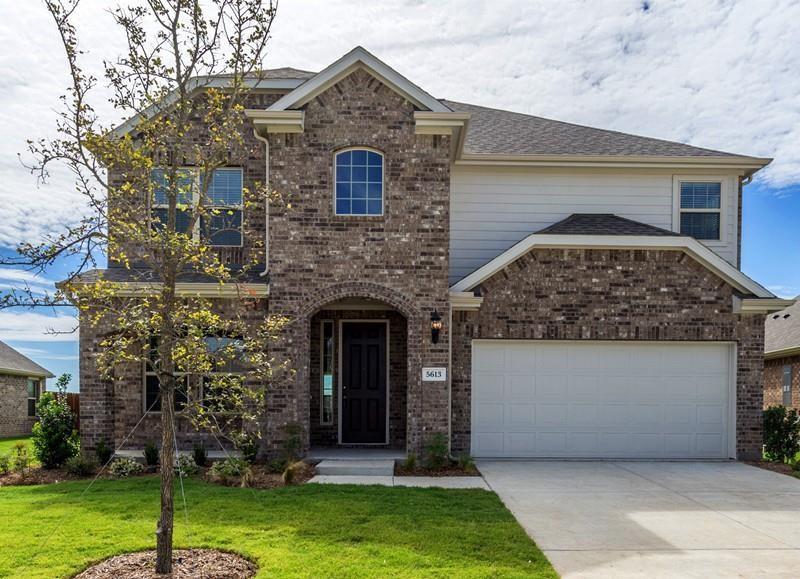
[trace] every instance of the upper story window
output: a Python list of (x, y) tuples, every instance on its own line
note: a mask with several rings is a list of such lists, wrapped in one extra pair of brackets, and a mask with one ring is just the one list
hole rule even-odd
[(358, 216), (383, 214), (383, 190), (384, 186), (383, 161), (383, 155), (377, 152), (365, 149), (352, 149), (339, 152), (335, 155), (335, 214), (340, 215), (351, 215)]
[[(192, 205), (198, 205), (202, 190), (206, 190), (205, 213), (195, 224), (191, 233), (194, 239), (206, 242), (213, 246), (242, 246), (243, 181), (242, 170), (238, 168), (221, 168), (214, 171), (207, 189), (204, 186), (202, 176), (193, 168), (180, 169), (176, 177), (177, 199), (176, 231), (189, 234), (190, 213)], [(155, 185), (153, 204), (153, 215), (159, 223), (166, 223), (168, 207), (167, 191), (169, 186), (167, 172), (163, 169), (153, 169), (151, 177)]]
[(691, 236), (699, 240), (720, 240), (722, 227), (722, 209), (723, 189), (721, 181), (707, 181), (679, 180), (679, 211), (680, 233)]

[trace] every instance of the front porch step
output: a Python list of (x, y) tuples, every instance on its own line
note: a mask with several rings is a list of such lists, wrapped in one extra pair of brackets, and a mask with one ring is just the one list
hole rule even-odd
[(391, 477), (394, 473), (395, 460), (379, 459), (372, 459), (362, 460), (348, 459), (332, 460), (322, 460), (316, 467), (316, 474), (326, 476), (376, 476)]

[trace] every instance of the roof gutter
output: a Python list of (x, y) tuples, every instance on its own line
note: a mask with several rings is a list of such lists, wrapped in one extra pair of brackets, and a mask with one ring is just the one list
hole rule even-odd
[(798, 347), (786, 348), (778, 350), (774, 350), (765, 352), (764, 356), (765, 360), (769, 360), (783, 358), (798, 355), (800, 355), (800, 346), (796, 346)]

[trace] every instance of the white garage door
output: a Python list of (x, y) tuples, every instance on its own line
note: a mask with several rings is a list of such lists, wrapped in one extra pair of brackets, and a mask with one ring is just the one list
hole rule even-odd
[(731, 368), (732, 346), (728, 344), (645, 342), (565, 342), (482, 340), (473, 342), (472, 403), (472, 454), (477, 457), (625, 458), (725, 458), (731, 456)]

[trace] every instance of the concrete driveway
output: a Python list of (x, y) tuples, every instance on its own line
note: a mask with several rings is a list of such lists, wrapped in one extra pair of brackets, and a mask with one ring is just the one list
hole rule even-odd
[(687, 577), (794, 577), (800, 577), (800, 480), (738, 463), (656, 462), (619, 462), (479, 461), (478, 465), (485, 478), (564, 578)]

